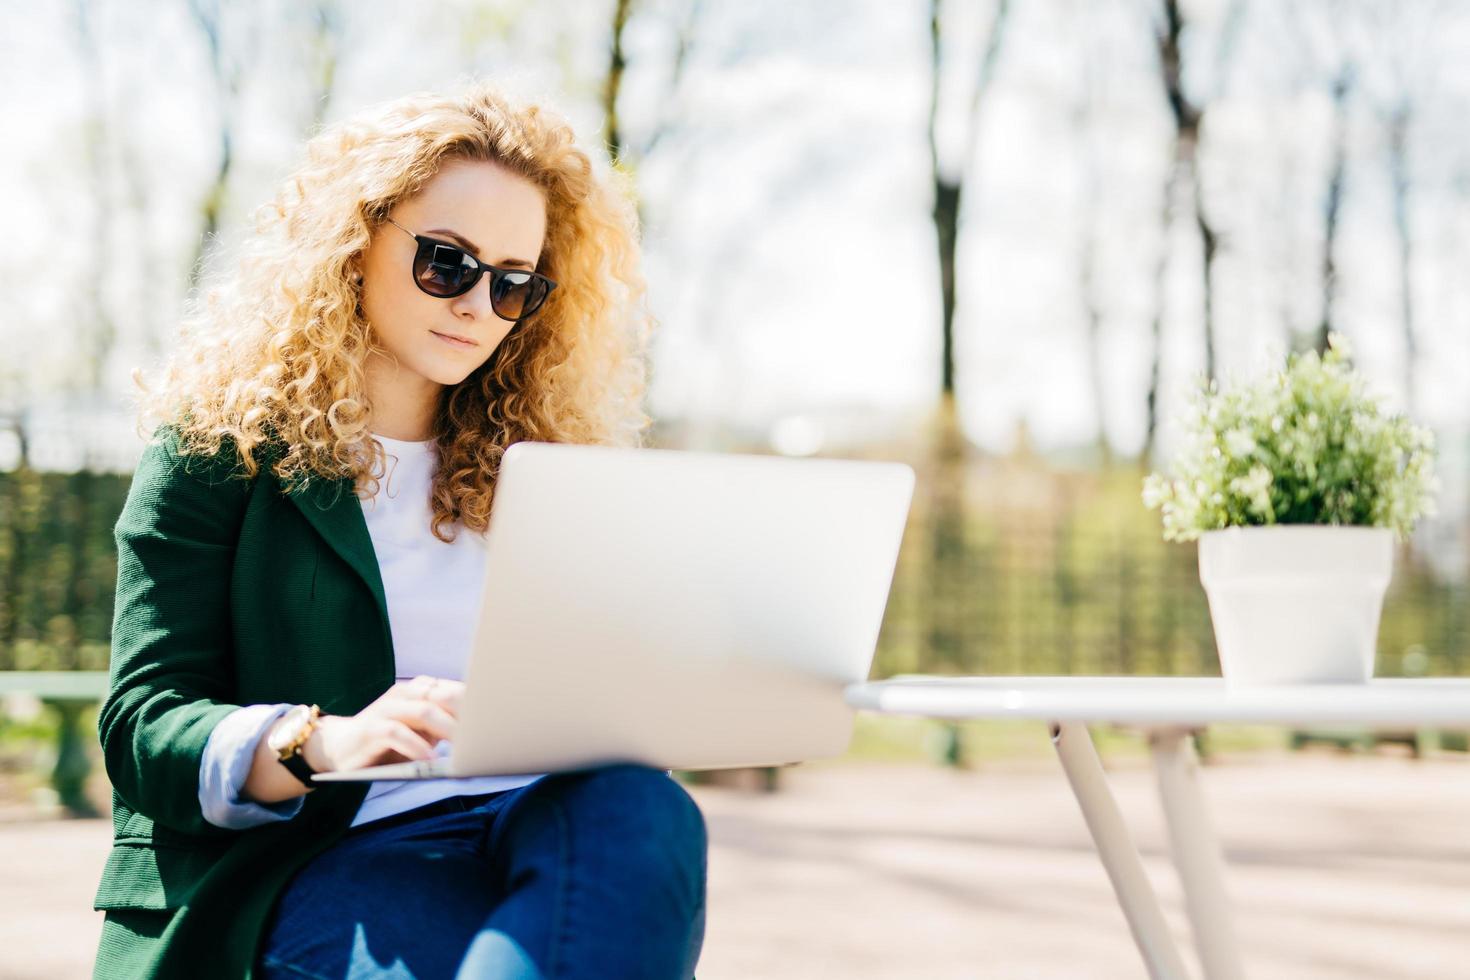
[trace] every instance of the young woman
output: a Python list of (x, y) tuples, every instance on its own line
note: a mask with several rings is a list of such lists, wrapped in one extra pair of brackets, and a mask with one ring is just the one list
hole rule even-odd
[(635, 444), (648, 421), (640, 408), (647, 327), (633, 207), (615, 172), (599, 176), (564, 121), (538, 106), (515, 106), (480, 82), (457, 94), (406, 97), (329, 128), (309, 142), (305, 160), (257, 220), (232, 273), (186, 322), (181, 348), (143, 402), (144, 419), (157, 420), (117, 525), (118, 571), (110, 686), (97, 723), (113, 794), (115, 840), (94, 904), (106, 913), (95, 967), (97, 977), (689, 978), (704, 932), (706, 833), (700, 810), (668, 772), (630, 764), (565, 774), (391, 783), (311, 783), (310, 773), (431, 757), (453, 738), (478, 598), (497, 466), (506, 446), (521, 440)]

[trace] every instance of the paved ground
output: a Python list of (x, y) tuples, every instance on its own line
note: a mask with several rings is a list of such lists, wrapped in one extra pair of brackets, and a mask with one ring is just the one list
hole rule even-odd
[[(1083, 823), (1054, 760), (988, 764), (976, 772), (840, 762), (787, 769), (781, 791), (771, 795), (720, 787), (694, 787), (711, 829), (710, 920), (699, 975), (701, 980), (827, 978), (1134, 978), (1144, 974)], [(1462, 978), (1470, 974), (1470, 763), (1462, 757), (1417, 761), (1389, 756), (1273, 755), (1221, 760), (1204, 771), (1204, 784), (1230, 863), (1229, 880), (1252, 978)], [(0, 978), (88, 978), (101, 916), (89, 904), (111, 835), (108, 820), (10, 820), (0, 824)], [(1111, 779), (1177, 937), (1188, 953), (1188, 935), (1150, 773), (1138, 760), (1114, 764)]]

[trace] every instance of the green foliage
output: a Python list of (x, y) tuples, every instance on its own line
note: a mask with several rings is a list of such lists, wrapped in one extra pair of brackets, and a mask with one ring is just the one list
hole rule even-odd
[(1327, 353), (1320, 358), (1315, 351), (1290, 357), (1287, 368), (1250, 385), (1222, 391), (1213, 382), (1200, 388), (1193, 399), (1185, 445), (1174, 461), (1172, 480), (1155, 472), (1144, 480), (1143, 500), (1147, 507), (1161, 509), (1165, 540), (1196, 540), (1202, 532), (1228, 527), (1282, 524), (1319, 524), (1388, 527), (1404, 539), (1420, 517), (1433, 513), (1435, 491), (1433, 433), (1401, 416), (1387, 416), (1365, 389), (1363, 378), (1351, 369), (1345, 339), (1333, 333)]
[[(957, 513), (939, 518), (932, 480), (920, 479), (883, 621), (873, 678), (909, 673), (961, 675), (1218, 675), (1218, 660), (1207, 600), (1200, 583), (1196, 547), (1166, 542), (1158, 532), (1157, 516), (1139, 504), (1140, 470), (1134, 465), (1082, 470), (1057, 469), (1039, 460), (1021, 465), (986, 457), (967, 460)], [(1409, 545), (1402, 545), (1384, 606), (1376, 671), (1379, 676), (1464, 674), (1470, 667), (1470, 589), (1463, 577), (1445, 579)]]
[[(929, 491), (938, 481), (921, 479), (886, 609), (872, 677), (915, 672), (962, 674), (1210, 674), (1217, 671), (1213, 633), (1192, 547), (1168, 544), (1158, 534), (1156, 516), (1138, 504), (1139, 471), (1130, 465), (1098, 470), (1058, 470), (1038, 460), (1022, 465), (985, 457), (958, 463), (942, 507)], [(0, 669), (107, 669), (116, 560), (112, 531), (129, 487), (127, 475), (0, 472)], [(1445, 582), (1407, 548), (1397, 564), (1382, 616), (1378, 673), (1385, 677), (1403, 672), (1437, 676), (1465, 673), (1470, 642), (1470, 590), (1463, 578)]]
[(0, 474), (0, 669), (35, 670), (107, 670), (116, 566), (116, 547), (111, 533), (126, 496), (130, 477), (121, 474), (55, 473), (24, 469)]

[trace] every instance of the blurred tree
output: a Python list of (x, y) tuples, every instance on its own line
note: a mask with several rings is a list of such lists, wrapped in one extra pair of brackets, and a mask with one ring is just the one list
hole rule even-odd
[[(672, 26), (673, 48), (664, 98), (658, 102), (659, 114), (645, 130), (646, 135), (634, 144), (628, 140), (619, 110), (619, 101), (628, 64), (624, 46), (624, 35), (634, 8), (634, 0), (614, 0), (609, 61), (601, 92), (605, 143), (613, 165), (637, 177), (641, 165), (675, 126), (679, 103), (678, 96), (691, 48), (702, 17), (703, 0), (693, 0), (675, 6), (682, 18)], [(644, 195), (640, 192), (637, 203), (640, 228), (645, 228), (647, 220)]]
[(1411, 174), (1409, 158), (1409, 136), (1413, 118), (1413, 103), (1405, 92), (1387, 108), (1389, 167), (1399, 282), (1401, 323), (1404, 341), (1403, 377), (1406, 412), (1414, 415), (1416, 394), (1415, 373), (1419, 354), (1415, 321), (1413, 287), (1413, 234), (1411, 224)]
[[(24, 356), (12, 356), (0, 358), (0, 432), (10, 432), (16, 451), (16, 469), (27, 469), (30, 465), (30, 442), (27, 417), (29, 404), (34, 396), (31, 380)], [(19, 296), (19, 277), (13, 275), (9, 268), (0, 268), (0, 291), (9, 296)]]
[(1337, 322), (1339, 237), (1348, 184), (1350, 121), (1361, 69), (1376, 41), (1366, 34), (1368, 5), (1350, 0), (1323, 0), (1317, 3), (1285, 5), (1288, 27), (1297, 62), (1308, 76), (1326, 87), (1332, 116), (1327, 131), (1327, 164), (1321, 200), (1321, 244), (1318, 287), (1319, 297), (1318, 315), (1310, 333), (1295, 335), (1293, 345), (1297, 350), (1312, 348), (1325, 353), (1330, 332), (1340, 328)]
[(88, 204), (89, 226), (83, 240), (92, 251), (91, 273), (73, 284), (79, 308), (75, 319), (81, 335), (65, 385), (74, 392), (96, 393), (100, 388), (104, 366), (116, 338), (114, 319), (104, 289), (106, 281), (115, 205), (109, 178), (108, 140), (109, 136), (106, 84), (103, 72), (104, 58), (97, 34), (99, 12), (96, 0), (75, 0), (72, 13), (83, 83), (84, 103), (81, 146), (86, 178), (84, 197)]
[(1321, 279), (1321, 313), (1317, 328), (1313, 335), (1312, 344), (1319, 354), (1326, 353), (1330, 333), (1335, 329), (1334, 318), (1338, 284), (1336, 257), (1346, 174), (1349, 105), (1354, 86), (1355, 68), (1350, 62), (1344, 62), (1331, 80), (1332, 123), (1330, 133), (1329, 167), (1323, 210), (1323, 237)]
[[(1160, 215), (1162, 233), (1155, 273), (1155, 306), (1151, 323), (1150, 371), (1146, 399), (1146, 426), (1141, 458), (1146, 463), (1152, 456), (1158, 428), (1166, 286), (1172, 255), (1171, 236), (1184, 195), (1188, 192), (1192, 216), (1201, 244), (1202, 324), (1206, 378), (1216, 378), (1217, 346), (1215, 315), (1215, 266), (1220, 236), (1207, 211), (1204, 185), (1199, 167), (1201, 130), (1209, 100), (1187, 93), (1184, 39), (1190, 27), (1179, 0), (1162, 0), (1153, 28), (1160, 77), (1173, 126), (1170, 164), (1164, 189)], [(1235, 41), (1242, 25), (1244, 6), (1241, 0), (1232, 0), (1218, 39), (1215, 63), (1216, 96), (1223, 92)]]
[(624, 33), (632, 5), (632, 0), (614, 0), (611, 33), (610, 54), (605, 82), (602, 89), (605, 141), (612, 159), (616, 164), (621, 164), (623, 155), (622, 134), (618, 110), (618, 99), (626, 66), (626, 58), (624, 50)]
[[(929, 21), (930, 49), (930, 94), (927, 127), (933, 197), (932, 219), (935, 227), (940, 277), (942, 348), (940, 397), (929, 435), (931, 449), (927, 477), (929, 528), (924, 618), (928, 633), (925, 650), (933, 658), (926, 668), (958, 665), (964, 661), (963, 592), (969, 584), (964, 568), (966, 553), (965, 516), (966, 441), (959, 423), (956, 399), (954, 326), (956, 299), (956, 257), (964, 184), (975, 176), (980, 116), (997, 73), (1010, 12), (1009, 0), (997, 0), (972, 82), (961, 127), (960, 158), (957, 165), (947, 165), (940, 155), (941, 90), (948, 64), (954, 58), (955, 38), (946, 38), (943, 0), (931, 0)], [(964, 766), (958, 726), (949, 724), (940, 757), (949, 765)]]
[(200, 204), (201, 230), (193, 256), (188, 265), (188, 287), (191, 291), (197, 287), (203, 274), (206, 260), (216, 245), (235, 159), (235, 140), (239, 119), (242, 82), (257, 53), (259, 26), (249, 8), (244, 8), (248, 15), (237, 19), (223, 7), (220, 0), (187, 0), (189, 11), (204, 40), (210, 72), (210, 90), (214, 99), (216, 132), (219, 148), (215, 171)]
[(1079, 288), (1085, 327), (1085, 351), (1093, 414), (1096, 421), (1096, 449), (1102, 466), (1110, 467), (1113, 460), (1107, 428), (1108, 404), (1102, 346), (1102, 307), (1097, 276), (1100, 244), (1099, 228), (1102, 192), (1102, 179), (1096, 104), (1103, 96), (1103, 87), (1098, 62), (1092, 4), (1085, 1), (1071, 5), (1070, 18), (1077, 28), (1083, 83), (1076, 91), (1072, 109), (1072, 129), (1080, 145), (1075, 155), (1082, 170), (1079, 225), (1081, 229), (1077, 249)]
[(1363, 12), (1369, 17), (1368, 33), (1377, 40), (1373, 50), (1379, 56), (1366, 66), (1360, 92), (1383, 132), (1391, 204), (1403, 348), (1402, 377), (1405, 411), (1414, 415), (1417, 401), (1416, 371), (1421, 348), (1415, 303), (1416, 245), (1413, 215), (1416, 205), (1414, 160), (1410, 157), (1421, 105), (1445, 88), (1445, 61), (1441, 38), (1454, 36), (1445, 4), (1427, 1), (1411, 5), (1372, 5)]
[[(968, 110), (963, 117), (961, 158), (957, 166), (946, 166), (939, 149), (940, 91), (954, 42), (945, 43), (943, 0), (930, 0), (930, 94), (928, 120), (928, 134), (933, 192), (932, 218), (935, 226), (939, 261), (942, 317), (941, 390), (944, 402), (952, 404), (955, 388), (954, 323), (956, 296), (955, 262), (962, 197), (966, 181), (972, 178), (978, 153), (980, 113), (995, 76), (999, 61), (1010, 9), (1009, 0), (997, 1), (973, 83), (969, 90)], [(952, 414), (954, 406), (950, 405), (943, 410)]]
[[(114, 137), (116, 157), (115, 173), (119, 184), (119, 199), (125, 206), (121, 211), (121, 232), (126, 238), (127, 248), (119, 251), (130, 296), (125, 307), (120, 305), (119, 311), (131, 320), (138, 349), (150, 360), (161, 354), (164, 336), (161, 326), (166, 320), (178, 282), (158, 271), (167, 267), (157, 243), (155, 230), (148, 219), (153, 210), (157, 161), (151, 156), (155, 148), (148, 140), (138, 138), (135, 127), (118, 127)], [(115, 81), (114, 106), (134, 106), (142, 104), (145, 98), (141, 91), (149, 81), (139, 73), (127, 72)], [(130, 32), (141, 29), (135, 22), (123, 27)]]
[(311, 95), (310, 102), (311, 112), (307, 133), (313, 133), (320, 128), (328, 113), (335, 91), (344, 42), (345, 18), (339, 0), (318, 0), (304, 10), (310, 25), (305, 63)]

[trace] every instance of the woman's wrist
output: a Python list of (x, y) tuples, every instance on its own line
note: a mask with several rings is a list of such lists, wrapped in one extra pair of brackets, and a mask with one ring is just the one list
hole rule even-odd
[[(280, 760), (279, 739), (273, 737), (288, 723), (283, 717), (268, 728), (258, 741), (253, 762), (242, 793), (244, 799), (264, 804), (272, 804), (303, 795), (315, 787), (307, 786), (286, 768)], [(309, 756), (306, 764), (312, 765)]]
[(330, 771), (330, 766), (326, 757), (321, 735), (323, 729), (340, 721), (340, 716), (322, 714), (317, 718), (315, 727), (301, 748), (301, 754), (308, 766), (316, 772), (323, 772)]

